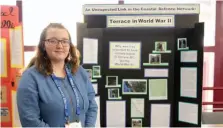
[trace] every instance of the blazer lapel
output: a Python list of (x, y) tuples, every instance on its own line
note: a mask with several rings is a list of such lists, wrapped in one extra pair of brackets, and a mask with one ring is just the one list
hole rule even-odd
[[(82, 89), (81, 88), (80, 83), (79, 85), (80, 81), (79, 83), (77, 79), (78, 76), (77, 75), (73, 75), (74, 84), (75, 84), (77, 89), (80, 93), (81, 96), (84, 102), (85, 99), (84, 96), (83, 92), (84, 93)], [(85, 108), (85, 103), (84, 105), (84, 110)]]

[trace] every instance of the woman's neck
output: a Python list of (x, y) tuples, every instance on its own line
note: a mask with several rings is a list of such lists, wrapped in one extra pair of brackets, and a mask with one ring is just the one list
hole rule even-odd
[(51, 62), (53, 69), (54, 76), (55, 75), (58, 77), (65, 77), (66, 75), (64, 67), (65, 63), (63, 62)]

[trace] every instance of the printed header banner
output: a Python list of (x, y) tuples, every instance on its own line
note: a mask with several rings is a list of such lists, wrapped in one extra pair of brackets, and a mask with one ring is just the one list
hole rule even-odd
[(147, 16), (107, 16), (107, 27), (174, 27), (175, 22), (174, 19), (174, 15), (149, 15)]
[(116, 14), (120, 15), (121, 14), (199, 14), (200, 12), (200, 5), (198, 4), (147, 4), (149, 5), (144, 4), (140, 4), (136, 5), (132, 4), (108, 4), (104, 5), (92, 4), (86, 4), (88, 5), (83, 5), (83, 14), (86, 15), (103, 15)]

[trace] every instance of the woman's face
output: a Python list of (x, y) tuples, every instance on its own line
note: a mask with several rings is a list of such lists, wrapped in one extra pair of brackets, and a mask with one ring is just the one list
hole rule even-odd
[(60, 61), (64, 61), (66, 57), (67, 57), (69, 53), (70, 45), (69, 35), (67, 31), (68, 30), (56, 28), (49, 28), (46, 33), (45, 45), (45, 49), (48, 56), (51, 61), (55, 61), (56, 62)]

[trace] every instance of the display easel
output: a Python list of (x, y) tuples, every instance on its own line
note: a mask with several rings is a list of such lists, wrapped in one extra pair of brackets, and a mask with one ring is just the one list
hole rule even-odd
[[(199, 23), (199, 5), (158, 5), (87, 5), (83, 6), (84, 14), (84, 23), (77, 23), (77, 46), (82, 56), (82, 64), (85, 69), (93, 69), (94, 66), (100, 66), (100, 71), (101, 77), (90, 77), (96, 80), (91, 82), (98, 85), (98, 95), (100, 98), (100, 121), (102, 127), (132, 127), (135, 123), (139, 122), (139, 126), (147, 127), (158, 126), (183, 127), (187, 126), (194, 127), (201, 127), (201, 107), (202, 85), (203, 47), (203, 43), (204, 23)], [(196, 89), (192, 90), (192, 94), (188, 94), (188, 92), (180, 93), (184, 83), (180, 79), (184, 80), (184, 77), (180, 77), (189, 71), (181, 72), (184, 67), (191, 67), (195, 68), (197, 78)], [(92, 50), (95, 47), (91, 44), (86, 45), (86, 39), (91, 40), (92, 44), (96, 40), (98, 43), (97, 49), (98, 61), (93, 63), (86, 63), (86, 47), (92, 45)], [(167, 89), (166, 96), (159, 99), (151, 99), (151, 93), (153, 95), (152, 86), (161, 85), (160, 82), (165, 82)], [(124, 112), (122, 116), (117, 114), (117, 121), (108, 120), (106, 116), (110, 115), (109, 111), (114, 112), (119, 110), (110, 108), (111, 102), (124, 105)], [(146, 88), (141, 92), (128, 93), (125, 89), (127, 83), (133, 83), (134, 81), (129, 79), (137, 79), (137, 83), (141, 79), (141, 85)], [(187, 12), (179, 11), (155, 11), (151, 10), (137, 11), (137, 8), (158, 8), (160, 7), (170, 7), (177, 9), (190, 7), (195, 9)], [(155, 118), (161, 119), (163, 115), (156, 114), (154, 108), (165, 108), (169, 119), (167, 123), (163, 124), (156, 124)], [(130, 52), (116, 52), (119, 50), (125, 50), (124, 46), (127, 51), (131, 49), (125, 47), (132, 47), (133, 50), (140, 51), (140, 57), (137, 58), (138, 52), (131, 57), (136, 57), (135, 62), (130, 59), (120, 59), (128, 56), (122, 55)], [(161, 19), (166, 16), (168, 21), (169, 17), (174, 16), (172, 24), (164, 25), (161, 22), (156, 24), (146, 18), (154, 18), (154, 16)], [(143, 103), (143, 114), (139, 115), (133, 112), (133, 106), (134, 102)], [(191, 116), (189, 111), (183, 114), (182, 108), (186, 106), (196, 109), (197, 115)], [(107, 87), (109, 76), (116, 80), (115, 87)], [(147, 20), (145, 24), (129, 23), (136, 22), (134, 18), (138, 16), (143, 19)], [(123, 24), (119, 24), (111, 21), (112, 18), (117, 20), (122, 19)], [(124, 125), (120, 125), (115, 123), (121, 120), (124, 115)], [(190, 57), (185, 59), (187, 55), (196, 56), (194, 63)], [(114, 55), (122, 54), (118, 60), (115, 60)], [(116, 94), (115, 91), (119, 94), (116, 98), (111, 98)], [(89, 73), (94, 76), (94, 71)], [(188, 95), (194, 95), (191, 97), (185, 97)], [(161, 72), (158, 76), (157, 77), (157, 72)], [(126, 61), (121, 64), (121, 60)], [(114, 95), (109, 95), (113, 91)], [(143, 82), (146, 82), (145, 87)], [(155, 114), (159, 117), (154, 117)], [(186, 46), (184, 39), (186, 39)], [(195, 118), (190, 120), (193, 116)], [(160, 83), (156, 83), (158, 80)]]

